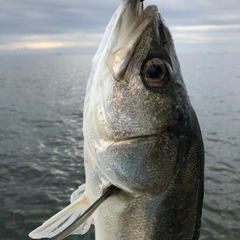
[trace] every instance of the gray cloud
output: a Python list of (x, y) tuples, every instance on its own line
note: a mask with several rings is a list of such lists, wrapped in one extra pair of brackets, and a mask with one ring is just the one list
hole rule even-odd
[(1, 33), (6, 34), (56, 34), (77, 31), (80, 29), (84, 29), (84, 31), (102, 31), (106, 23), (107, 16), (111, 16), (114, 5), (108, 4), (106, 5), (100, 1), (94, 2), (93, 0), (81, 2), (76, 0), (66, 1), (58, 0), (47, 1), (33, 0), (35, 1), (27, 0), (13, 0), (11, 1), (6, 1), (3, 8), (0, 13), (0, 29)]
[[(8, 1), (0, 0), (1, 7), (0, 16), (0, 32), (1, 36), (0, 45), (14, 44), (14, 42), (26, 41), (26, 38), (31, 39), (31, 36), (39, 36), (38, 41), (42, 36), (48, 36), (47, 40), (52, 39), (59, 41), (82, 41), (74, 37), (79, 37), (78, 33), (85, 33), (85, 35), (91, 35), (103, 33), (106, 26), (113, 13), (119, 4), (120, 0), (104, 0), (100, 1), (92, 0), (85, 1), (81, 0), (20, 0), (14, 0)], [(176, 28), (179, 26), (197, 26), (202, 25), (207, 26), (211, 25), (220, 26), (240, 25), (240, 15), (239, 17), (240, 4), (240, 0), (211, 0), (198, 0), (194, 1), (184, 0), (180, 1), (172, 0), (165, 1), (155, 0), (145, 0), (145, 5), (155, 4), (158, 5), (159, 10), (170, 28), (177, 37), (181, 34), (189, 34), (189, 29), (186, 33), (184, 28)], [(224, 36), (231, 35), (239, 41), (239, 35), (234, 28), (214, 28), (210, 33), (214, 36), (220, 36), (224, 41)], [(191, 33), (206, 35), (210, 31), (199, 31), (196, 27), (196, 31), (191, 31)], [(88, 41), (87, 37), (84, 41)], [(100, 38), (95, 40), (100, 41)]]

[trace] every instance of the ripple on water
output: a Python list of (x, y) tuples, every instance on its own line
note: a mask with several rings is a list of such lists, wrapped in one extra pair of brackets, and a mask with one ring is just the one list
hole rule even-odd
[[(90, 70), (91, 56), (37, 56), (21, 57), (15, 56), (11, 58), (5, 57), (0, 60), (1, 75), (0, 80), (0, 141), (1, 146), (0, 151), (0, 239), (7, 240), (26, 240), (28, 233), (69, 203), (70, 194), (85, 181), (83, 162), (83, 136), (82, 131), (83, 105), (87, 80)], [(201, 240), (216, 240), (225, 239), (238, 240), (240, 235), (239, 223), (240, 219), (240, 134), (239, 86), (239, 54), (186, 54), (181, 56), (183, 65), (182, 69), (184, 78), (193, 106), (197, 113), (204, 138), (206, 154), (205, 181), (205, 193), (201, 234)], [(94, 239), (93, 226), (89, 234), (82, 236), (70, 236), (71, 240), (87, 240)], [(226, 69), (231, 71), (221, 71)]]

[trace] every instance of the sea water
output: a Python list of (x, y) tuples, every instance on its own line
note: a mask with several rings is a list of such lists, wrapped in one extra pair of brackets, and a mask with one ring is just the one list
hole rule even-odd
[[(59, 210), (69, 204), (69, 196), (75, 189), (85, 181), (83, 161), (83, 136), (82, 129), (83, 107), (85, 92), (92, 56), (80, 56), (55, 55), (51, 56), (14, 56), (0, 57), (0, 240), (28, 240), (28, 233), (41, 224)], [(201, 127), (205, 145), (206, 160), (205, 169), (205, 193), (201, 234), (201, 240), (225, 239), (238, 240), (240, 235), (240, 67), (240, 54), (226, 53), (179, 54), (183, 76), (192, 103), (197, 113)], [(69, 236), (69, 240), (85, 240), (94, 239), (94, 227), (91, 227), (91, 231), (82, 236)]]

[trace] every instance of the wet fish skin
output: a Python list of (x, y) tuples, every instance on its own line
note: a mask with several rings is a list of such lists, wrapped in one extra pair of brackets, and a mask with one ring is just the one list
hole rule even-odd
[[(107, 29), (107, 36), (111, 36), (104, 46), (100, 46), (93, 62), (94, 68), (86, 97), (84, 116), (85, 157), (86, 185), (86, 193), (92, 203), (101, 194), (104, 188), (112, 184), (123, 190), (105, 201), (94, 213), (96, 240), (121, 239), (129, 240), (134, 239), (165, 239), (194, 240), (199, 238), (203, 197), (204, 159), (204, 150), (201, 133), (196, 115), (191, 105), (183, 80), (178, 59), (170, 32), (161, 16), (157, 11), (156, 5), (147, 7), (141, 15), (136, 17), (139, 1), (123, 1), (111, 22), (113, 28)], [(169, 73), (169, 77), (161, 87), (151, 87), (144, 77), (144, 67), (148, 61), (155, 58), (164, 61)], [(140, 25), (141, 32), (134, 33), (134, 30)], [(121, 17), (125, 18), (123, 26)], [(130, 9), (132, 14), (126, 13)]]
[[(71, 204), (45, 222), (29, 234), (31, 238), (36, 239), (45, 238), (62, 239), (72, 232), (83, 234), (88, 231), (92, 221), (92, 211), (94, 221), (97, 240), (173, 240), (199, 240), (203, 200), (204, 178), (204, 148), (200, 129), (196, 115), (189, 100), (171, 35), (156, 6), (148, 6), (144, 11), (141, 0), (123, 0), (110, 22), (107, 28), (101, 44), (93, 60), (92, 69), (89, 79), (84, 106), (84, 155), (86, 179), (86, 183), (79, 187), (72, 195)], [(84, 223), (76, 230), (78, 223)]]

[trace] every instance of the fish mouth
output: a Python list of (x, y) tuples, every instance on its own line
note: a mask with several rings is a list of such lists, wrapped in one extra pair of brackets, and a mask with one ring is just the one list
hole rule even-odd
[[(123, 4), (125, 4), (124, 14), (124, 18), (125, 18), (127, 22), (129, 22), (131, 21), (133, 17), (138, 18), (145, 10), (147, 11), (149, 10), (144, 9), (144, 3), (143, 5), (144, 0), (122, 0)], [(152, 6), (148, 6), (148, 7), (153, 8), (157, 11), (158, 11), (157, 6), (153, 5)]]
[(145, 0), (140, 0), (139, 5), (138, 3), (137, 13), (137, 17), (139, 17), (143, 11), (144, 10), (144, 6), (143, 1)]
[(129, 64), (135, 51), (137, 45), (141, 39), (150, 24), (153, 24), (155, 17), (158, 13), (158, 8), (154, 5), (147, 6), (144, 10), (143, 1), (137, 0), (122, 0), (122, 3), (119, 8), (116, 12), (113, 18), (115, 27), (113, 27), (111, 34), (111, 42), (108, 49), (109, 55), (107, 60), (107, 64), (108, 68), (114, 79), (118, 80), (120, 81), (124, 75)]

